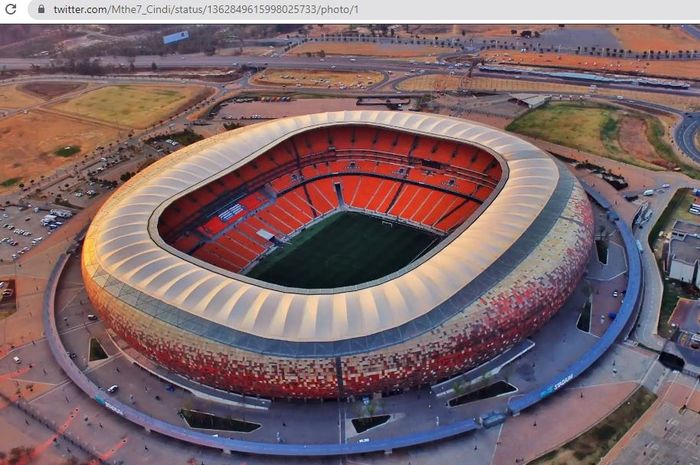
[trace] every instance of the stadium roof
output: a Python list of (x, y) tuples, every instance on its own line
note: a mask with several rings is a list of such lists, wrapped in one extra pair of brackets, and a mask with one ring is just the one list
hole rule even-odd
[[(298, 116), (258, 124), (222, 134), (185, 148), (152, 165), (119, 189), (103, 206), (88, 231), (84, 248), (84, 268), (106, 288), (112, 283), (119, 283), (125, 291), (122, 297), (160, 308), (167, 314), (174, 308), (193, 316), (199, 322), (206, 320), (217, 324), (201, 332), (206, 333), (220, 327), (264, 339), (297, 342), (327, 342), (360, 338), (399, 328), (428, 314), (472, 283), (477, 284), (485, 271), (508, 255), (516, 242), (536, 223), (552, 198), (562, 175), (553, 159), (535, 146), (502, 131), (472, 122), (428, 114), (379, 111), (349, 111)], [(179, 197), (245, 164), (288, 137), (313, 128), (333, 124), (363, 124), (413, 132), (479, 146), (495, 155), (506, 164), (500, 192), (477, 213), (478, 217), (416, 263), (382, 279), (349, 288), (320, 290), (286, 288), (232, 273), (178, 251), (164, 242), (158, 234), (157, 221), (165, 207)]]

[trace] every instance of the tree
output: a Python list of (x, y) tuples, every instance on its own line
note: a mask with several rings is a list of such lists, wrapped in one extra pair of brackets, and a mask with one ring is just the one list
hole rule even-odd
[(157, 64), (154, 62), (152, 62), (151, 66), (151, 70), (154, 71), (156, 71), (158, 68)]

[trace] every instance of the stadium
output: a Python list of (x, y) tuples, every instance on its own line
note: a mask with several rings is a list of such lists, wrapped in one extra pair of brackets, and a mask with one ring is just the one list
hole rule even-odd
[(232, 392), (275, 398), (340, 398), (377, 392), (390, 393), (443, 381), (487, 361), (539, 330), (561, 307), (583, 276), (593, 240), (593, 216), (586, 194), (567, 168), (533, 145), (504, 132), (472, 122), (428, 114), (380, 111), (355, 111), (308, 115), (264, 122), (213, 137), (180, 150), (140, 172), (107, 200), (90, 226), (83, 246), (82, 271), (88, 296), (112, 334), (157, 364), (199, 383)]

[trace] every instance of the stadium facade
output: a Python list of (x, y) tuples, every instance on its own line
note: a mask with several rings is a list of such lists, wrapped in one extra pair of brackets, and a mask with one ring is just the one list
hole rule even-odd
[[(568, 169), (534, 146), (502, 131), (467, 121), (418, 113), (360, 111), (316, 114), (270, 121), (216, 136), (183, 149), (154, 164), (125, 184), (106, 202), (91, 225), (84, 242), (82, 268), (88, 296), (110, 330), (153, 362), (198, 382), (225, 390), (268, 397), (325, 398), (402, 390), (443, 380), (483, 363), (539, 329), (559, 310), (582, 278), (593, 240), (592, 209), (585, 193)], [(291, 288), (250, 278), (245, 274), (273, 250), (283, 247), (307, 226), (346, 209), (429, 230), (442, 238), (438, 244), (405, 267), (379, 279), (339, 288)]]

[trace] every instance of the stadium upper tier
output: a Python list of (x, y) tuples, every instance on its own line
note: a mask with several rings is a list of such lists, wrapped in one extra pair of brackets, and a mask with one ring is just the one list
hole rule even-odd
[[(307, 115), (262, 123), (220, 135), (182, 149), (151, 166), (125, 184), (104, 205), (90, 227), (84, 244), (83, 272), (89, 297), (112, 329), (141, 352), (174, 371), (201, 382), (226, 389), (269, 396), (324, 397), (401, 388), (445, 378), (488, 359), (537, 329), (555, 313), (573, 290), (582, 275), (592, 241), (592, 213), (585, 194), (570, 172), (536, 147), (507, 133), (471, 122), (427, 114), (374, 111), (359, 111)], [(238, 274), (277, 242), (337, 208), (361, 210), (419, 226), (445, 236), (441, 243), (416, 261), (388, 276), (355, 286), (332, 289), (285, 288)], [(214, 245), (231, 254), (217, 263), (199, 251)]]

